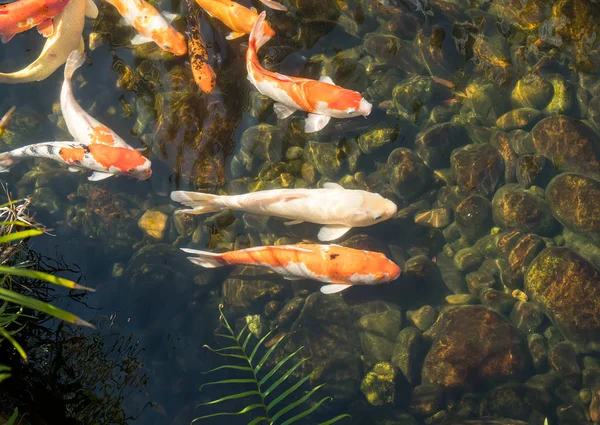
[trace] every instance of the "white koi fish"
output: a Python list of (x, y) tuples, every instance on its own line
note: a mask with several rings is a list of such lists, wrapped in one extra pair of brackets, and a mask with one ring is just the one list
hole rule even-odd
[(41, 53), (35, 61), (22, 70), (12, 73), (0, 73), (0, 83), (16, 84), (43, 80), (49, 76), (58, 68), (65, 63), (70, 53), (74, 50), (84, 51), (84, 44), (82, 36), (84, 26), (85, 16), (96, 18), (98, 14), (98, 9), (92, 0), (70, 0), (61, 12), (54, 18), (54, 29), (52, 34), (47, 40)]
[(50, 142), (31, 145), (0, 154), (0, 172), (8, 172), (11, 166), (23, 159), (29, 157), (50, 159), (69, 165), (69, 171), (75, 172), (85, 170), (93, 171), (92, 175), (87, 178), (91, 181), (98, 181), (116, 175), (126, 175), (134, 177), (140, 180), (147, 180), (151, 175), (151, 162), (138, 151), (120, 147), (114, 147), (101, 144), (91, 144), (76, 142), (59, 142)]
[(305, 122), (305, 132), (310, 133), (318, 131), (325, 127), (332, 117), (337, 118), (350, 118), (362, 115), (366, 117), (371, 113), (372, 105), (357, 92), (343, 88), (334, 84), (330, 77), (324, 76), (319, 81), (303, 78), (286, 76), (278, 73), (268, 71), (263, 68), (259, 61), (257, 52), (271, 37), (265, 30), (265, 12), (262, 12), (257, 19), (249, 38), (249, 44), (246, 55), (246, 60), (248, 79), (257, 89), (260, 93), (269, 97), (276, 101), (274, 108), (278, 118), (283, 119), (291, 115), (298, 110), (307, 111), (309, 115)]
[(195, 255), (187, 258), (192, 262), (203, 267), (211, 268), (229, 265), (247, 265), (263, 267), (282, 275), (285, 279), (290, 280), (310, 279), (328, 283), (320, 289), (322, 293), (329, 294), (340, 292), (354, 285), (373, 285), (387, 283), (398, 278), (401, 272), (400, 268), (382, 253), (360, 250), (334, 245), (301, 244), (297, 245), (263, 246), (222, 253), (215, 253), (183, 248), (182, 251)]
[(177, 15), (166, 12), (161, 13), (150, 4), (143, 0), (105, 0), (116, 8), (127, 23), (137, 30), (139, 34), (135, 35), (131, 41), (131, 44), (136, 45), (150, 42), (154, 42), (162, 49), (179, 56), (187, 54), (187, 45), (184, 36), (175, 30), (170, 23)]
[(60, 100), (62, 113), (69, 131), (74, 139), (84, 143), (93, 144), (104, 144), (110, 146), (134, 149), (121, 138), (112, 130), (99, 122), (87, 113), (78, 103), (74, 97), (71, 85), (71, 81), (73, 74), (85, 61), (85, 56), (77, 50), (73, 50), (70, 54), (66, 62), (64, 73), (64, 79), (61, 91)]
[(360, 190), (350, 190), (334, 183), (326, 183), (322, 189), (280, 189), (259, 191), (243, 195), (223, 196), (193, 192), (175, 191), (171, 193), (171, 199), (192, 208), (177, 211), (177, 213), (202, 214), (227, 209), (239, 210), (259, 214), (263, 214), (292, 220), (284, 224), (289, 225), (299, 224), (305, 221), (325, 225), (320, 230), (317, 238), (321, 241), (329, 241), (338, 239), (353, 227), (365, 227), (390, 219), (397, 211), (397, 206), (391, 201), (378, 194)]

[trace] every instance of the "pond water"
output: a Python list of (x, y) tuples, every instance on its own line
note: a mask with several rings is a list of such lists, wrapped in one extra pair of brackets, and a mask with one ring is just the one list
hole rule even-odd
[[(246, 321), (260, 337), (278, 324), (277, 332), (291, 332), (267, 365), (304, 345), (301, 355), (309, 358), (289, 379), (289, 386), (314, 371), (303, 391), (325, 382), (313, 403), (328, 395), (334, 398), (298, 423), (315, 424), (345, 413), (352, 415), (339, 423), (368, 424), (544, 424), (589, 424), (600, 421), (600, 84), (598, 80), (600, 4), (586, 0), (350, 0), (285, 0), (289, 12), (267, 11), (267, 19), (278, 34), (262, 48), (259, 55), (266, 68), (293, 76), (330, 76), (336, 84), (361, 92), (374, 106), (369, 117), (332, 121), (320, 133), (305, 134), (303, 112), (278, 121), (268, 98), (258, 93), (246, 79), (245, 56), (247, 36), (227, 41), (228, 28), (197, 8), (179, 0), (152, 2), (158, 9), (179, 14), (173, 25), (182, 32), (198, 19), (217, 78), (217, 89), (207, 96), (195, 86), (187, 57), (176, 57), (151, 44), (131, 47), (132, 29), (122, 24), (114, 7), (101, 1), (98, 19), (87, 19), (83, 33), (88, 59), (73, 77), (74, 95), (85, 110), (151, 159), (153, 176), (144, 182), (121, 176), (90, 183), (87, 173), (71, 173), (64, 166), (49, 160), (24, 160), (1, 177), (15, 197), (32, 196), (31, 212), (53, 232), (31, 242), (31, 249), (74, 270), (61, 273), (97, 290), (84, 296), (57, 298), (56, 304), (97, 325), (95, 332), (52, 325), (54, 333), (37, 335), (29, 344), (39, 392), (8, 392), (33, 423), (176, 425), (221, 410), (198, 404), (237, 392), (233, 386), (198, 387), (211, 380), (232, 378), (236, 374), (202, 374), (225, 360), (202, 346), (225, 347), (229, 342), (213, 335), (219, 326), (219, 306), (238, 333)], [(192, 265), (178, 248), (187, 247), (218, 252), (263, 245), (315, 242), (319, 226), (305, 223), (287, 227), (278, 219), (232, 211), (202, 215), (172, 215), (177, 206), (168, 197), (174, 189), (231, 195), (273, 188), (320, 187), (331, 180), (348, 188), (378, 192), (398, 205), (398, 215), (375, 226), (353, 229), (336, 243), (386, 254), (403, 269), (400, 278), (387, 285), (351, 288), (341, 294), (323, 295), (315, 281), (290, 282), (259, 269), (238, 267), (210, 270)], [(71, 140), (59, 109), (62, 67), (42, 82), (0, 86), (0, 113), (18, 107), (7, 130), (0, 138), (0, 152), (46, 141)], [(32, 29), (0, 47), (0, 72), (19, 70), (36, 58), (45, 40)], [(244, 416), (207, 419), (198, 423), (251, 423), (252, 412)], [(224, 402), (221, 411), (236, 411), (253, 402), (250, 397)]]

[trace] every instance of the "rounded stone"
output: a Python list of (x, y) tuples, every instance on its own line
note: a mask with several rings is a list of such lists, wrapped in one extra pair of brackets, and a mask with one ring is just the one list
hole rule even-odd
[(516, 377), (526, 370), (529, 360), (526, 343), (521, 333), (497, 313), (481, 306), (464, 306), (449, 309), (442, 313), (434, 325), (424, 334), (432, 339), (432, 346), (425, 359), (422, 374), (423, 384), (438, 384), (446, 387), (471, 387), (485, 382)]
[(475, 241), (489, 232), (493, 224), (492, 215), (492, 206), (490, 201), (481, 195), (471, 195), (463, 200), (456, 208), (456, 212), (455, 216), (456, 224), (462, 236), (471, 241)]
[(406, 378), (412, 385), (419, 381), (420, 370), (423, 354), (423, 339), (421, 333), (415, 327), (408, 327), (399, 332), (393, 347), (393, 352), (391, 362), (394, 366), (401, 370)]
[(543, 116), (540, 110), (529, 108), (519, 108), (508, 112), (497, 119), (496, 124), (498, 128), (505, 131), (509, 131), (517, 129), (529, 129)]
[(462, 192), (466, 194), (479, 194), (486, 197), (494, 193), (502, 176), (504, 175), (504, 163), (502, 158), (497, 149), (489, 144), (472, 144), (456, 150), (451, 154), (451, 166), (456, 179), (457, 185)]
[(449, 122), (432, 126), (417, 137), (415, 144), (418, 156), (423, 160), (425, 164), (432, 168), (440, 168), (447, 167), (447, 165), (453, 150), (470, 142), (469, 136), (465, 128), (462, 124)]
[(600, 239), (600, 181), (596, 180), (592, 178), (572, 173), (565, 173), (559, 175), (552, 180), (546, 189), (546, 199), (555, 218), (565, 226), (574, 231), (584, 235)]
[(587, 351), (600, 349), (600, 292), (600, 272), (590, 263), (568, 248), (556, 247), (550, 247), (543, 250), (530, 265), (525, 276), (525, 289), (532, 299), (542, 305), (547, 316), (551, 318), (555, 324), (566, 337), (573, 342), (582, 350)]
[(430, 328), (438, 317), (438, 313), (433, 307), (429, 305), (425, 305), (417, 310), (411, 310), (407, 311), (407, 319), (415, 325), (419, 330), (424, 331)]
[(138, 222), (139, 227), (145, 235), (157, 240), (162, 240), (165, 234), (168, 217), (167, 215), (159, 211), (147, 210), (140, 218)]
[(372, 370), (366, 374), (362, 381), (360, 388), (368, 402), (373, 406), (380, 406), (386, 404), (394, 403), (395, 389), (395, 383), (397, 375), (397, 371), (393, 365), (389, 363), (379, 363), (374, 366)]
[(492, 201), (493, 218), (495, 223), (504, 230), (512, 230), (514, 229), (546, 236), (551, 234), (555, 229), (556, 223), (546, 202), (542, 199), (526, 191), (516, 184), (510, 184), (504, 186), (497, 191)]
[(572, 171), (600, 175), (600, 137), (586, 124), (571, 117), (558, 115), (546, 118), (539, 122), (531, 131), (532, 141), (536, 152), (549, 158), (559, 170)]
[(533, 185), (541, 187), (545, 187), (553, 176), (556, 174), (556, 170), (550, 161), (545, 157), (541, 155), (524, 155), (519, 157), (516, 163), (516, 177), (517, 181), (522, 187), (527, 188)]
[(416, 154), (405, 148), (397, 148), (391, 152), (388, 158), (387, 163), (389, 171), (388, 178), (393, 191), (399, 197), (404, 200), (409, 201), (422, 193), (425, 189), (430, 179), (431, 173), (429, 169)]
[(527, 108), (542, 109), (549, 103), (552, 98), (553, 92), (553, 87), (551, 83), (535, 74), (532, 74), (520, 79), (515, 86), (511, 94), (511, 100), (514, 107), (519, 108)]

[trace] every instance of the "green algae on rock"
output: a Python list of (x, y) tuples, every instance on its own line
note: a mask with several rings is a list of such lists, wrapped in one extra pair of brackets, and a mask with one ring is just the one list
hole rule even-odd
[(587, 351), (600, 349), (600, 317), (598, 313), (600, 306), (600, 272), (590, 263), (568, 248), (550, 247), (543, 250), (531, 264), (525, 275), (525, 289), (532, 299), (542, 305), (546, 313), (565, 336), (577, 345), (580, 350)]
[(451, 164), (459, 189), (466, 194), (479, 194), (486, 197), (494, 193), (504, 173), (504, 167), (503, 160), (496, 148), (489, 144), (472, 144), (456, 150), (452, 154), (450, 160)]
[(425, 359), (422, 372), (422, 379), (424, 384), (438, 384), (448, 388), (469, 387), (488, 382), (517, 377), (525, 371), (530, 360), (525, 341), (521, 333), (497, 313), (481, 306), (463, 306), (448, 309), (442, 313), (434, 325), (424, 334), (433, 340), (433, 344)]
[(406, 201), (409, 201), (422, 193), (430, 180), (431, 173), (428, 167), (424, 165), (420, 158), (410, 150), (405, 148), (397, 148), (392, 151), (389, 156), (387, 161), (388, 171), (388, 176), (392, 189), (397, 196)]
[(369, 403), (374, 406), (381, 406), (387, 404), (394, 403), (395, 399), (395, 389), (397, 374), (398, 373), (395, 367), (389, 363), (379, 363), (374, 366), (372, 370), (366, 374), (362, 381), (360, 388)]
[(415, 142), (415, 146), (418, 154), (425, 164), (432, 168), (442, 168), (447, 166), (451, 155), (454, 149), (470, 143), (470, 139), (466, 129), (462, 124), (456, 123), (445, 123), (439, 124), (429, 128), (418, 136)]
[(546, 202), (541, 198), (523, 189), (515, 184), (509, 184), (500, 188), (496, 193), (492, 201), (493, 217), (496, 224), (503, 229), (508, 230), (520, 230), (524, 232), (530, 232), (545, 236), (552, 234), (555, 229), (556, 223)]
[(563, 173), (554, 178), (546, 188), (546, 199), (555, 218), (565, 226), (574, 231), (586, 236), (590, 236), (600, 241), (600, 181), (582, 175), (571, 173)]

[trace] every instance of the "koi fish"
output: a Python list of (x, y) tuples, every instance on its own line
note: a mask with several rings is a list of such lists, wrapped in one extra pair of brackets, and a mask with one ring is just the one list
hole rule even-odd
[(98, 9), (92, 0), (70, 0), (64, 8), (54, 19), (54, 32), (47, 40), (41, 53), (35, 61), (22, 70), (12, 73), (0, 73), (0, 83), (16, 84), (43, 80), (49, 76), (59, 67), (65, 63), (69, 54), (76, 49), (80, 51), (84, 51), (84, 44), (82, 36), (85, 15), (94, 19), (98, 14)]
[(240, 210), (258, 214), (263, 214), (292, 220), (285, 225), (295, 225), (305, 221), (324, 225), (318, 233), (318, 240), (323, 241), (330, 241), (340, 238), (353, 227), (366, 227), (386, 220), (394, 216), (397, 211), (397, 206), (391, 201), (378, 194), (360, 190), (349, 190), (335, 183), (325, 183), (324, 188), (320, 189), (280, 189), (259, 191), (243, 195), (229, 196), (221, 196), (194, 192), (178, 191), (171, 192), (171, 199), (192, 208), (175, 211), (179, 213), (201, 214), (229, 209)]
[(256, 87), (259, 92), (275, 100), (274, 110), (280, 119), (286, 118), (298, 110), (305, 111), (309, 113), (305, 123), (305, 132), (310, 133), (318, 131), (325, 127), (332, 117), (337, 118), (351, 118), (361, 115), (366, 117), (371, 113), (372, 105), (357, 92), (343, 88), (334, 84), (330, 77), (324, 76), (318, 81), (310, 79), (295, 77), (290, 77), (277, 73), (265, 70), (261, 65), (258, 58), (257, 51), (272, 37), (265, 32), (265, 12), (261, 12), (250, 35), (249, 44), (246, 55), (247, 72), (249, 81)]
[(140, 180), (147, 180), (151, 175), (151, 162), (138, 151), (120, 147), (114, 147), (101, 144), (90, 144), (78, 142), (49, 142), (30, 145), (0, 154), (0, 172), (7, 172), (17, 162), (27, 157), (47, 158), (69, 165), (69, 171), (75, 172), (83, 170), (90, 170), (94, 172), (87, 178), (91, 181), (98, 181), (116, 175), (126, 175), (134, 177)]
[[(232, 40), (243, 36), (250, 33), (258, 17), (258, 13), (254, 8), (250, 9), (230, 0), (196, 0), (197, 4), (207, 12), (210, 16), (215, 18), (224, 23), (232, 32), (226, 36), (226, 40)], [(287, 11), (286, 7), (275, 1), (271, 0), (259, 0), (264, 4), (269, 7), (276, 10)], [(267, 22), (264, 27), (264, 31), (271, 36), (276, 35)]]
[(26, 31), (37, 26), (38, 32), (45, 37), (51, 36), (54, 31), (52, 20), (67, 4), (69, 0), (19, 0), (15, 2), (0, 5), (0, 34), (2, 43), (6, 43), (12, 39), (16, 34)]
[(288, 280), (312, 279), (329, 284), (320, 287), (321, 293), (328, 294), (340, 292), (354, 285), (375, 285), (389, 282), (398, 278), (401, 272), (399, 267), (382, 253), (360, 250), (334, 245), (302, 244), (298, 245), (264, 246), (221, 253), (213, 253), (191, 249), (181, 248), (185, 252), (194, 255), (187, 258), (195, 264), (208, 268), (212, 268), (230, 265), (248, 265), (264, 267), (281, 275)]
[(199, 18), (190, 16), (188, 19), (188, 28), (187, 32), (188, 38), (188, 48), (190, 60), (190, 64), (195, 82), (202, 91), (206, 93), (211, 93), (216, 84), (216, 76), (214, 70), (208, 62), (208, 56), (207, 49), (200, 30), (200, 22)]
[(64, 70), (64, 81), (62, 86), (60, 98), (61, 110), (70, 134), (72, 135), (74, 139), (87, 144), (102, 144), (115, 147), (120, 147), (130, 149), (134, 149), (109, 128), (99, 122), (82, 109), (74, 97), (71, 85), (71, 81), (73, 74), (85, 61), (85, 56), (77, 50), (73, 50), (68, 58)]
[(125, 22), (134, 28), (140, 33), (135, 35), (131, 41), (131, 45), (137, 45), (152, 42), (156, 43), (160, 48), (178, 56), (187, 54), (187, 46), (184, 36), (174, 29), (170, 24), (177, 15), (166, 12), (161, 13), (150, 4), (143, 0), (105, 0), (118, 10)]

